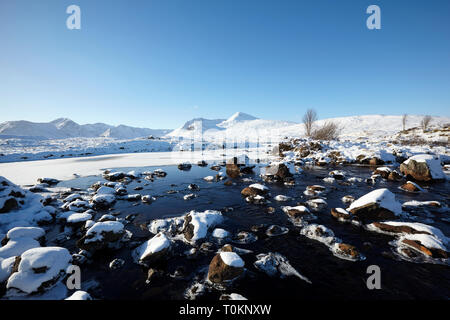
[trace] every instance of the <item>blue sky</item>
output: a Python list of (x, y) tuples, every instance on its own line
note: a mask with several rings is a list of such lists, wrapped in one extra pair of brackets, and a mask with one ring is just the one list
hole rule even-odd
[[(321, 118), (363, 114), (415, 114), (450, 115), (450, 1), (396, 1), (332, 0), (327, 1), (197, 0), (132, 0), (43, 0), (39, 1), (1, 0), (0, 8), (0, 122), (21, 119), (46, 122), (59, 117), (67, 117), (82, 124), (100, 122), (156, 128), (176, 128), (193, 117), (226, 118), (238, 110), (261, 118), (300, 121), (306, 108), (315, 108)], [(81, 7), (81, 30), (67, 30), (66, 25), (66, 9), (71, 3)], [(366, 8), (372, 4), (380, 5), (382, 30), (366, 29)]]

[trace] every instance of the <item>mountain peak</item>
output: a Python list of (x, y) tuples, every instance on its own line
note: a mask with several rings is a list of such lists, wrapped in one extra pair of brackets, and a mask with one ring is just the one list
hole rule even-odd
[(244, 121), (256, 120), (257, 118), (251, 115), (241, 112), (236, 112), (229, 118), (218, 125), (218, 126), (226, 128), (231, 126), (239, 122)]
[(241, 112), (235, 112), (231, 117), (226, 120), (227, 122), (236, 121), (243, 121), (252, 120), (256, 120), (257, 118), (251, 115)]

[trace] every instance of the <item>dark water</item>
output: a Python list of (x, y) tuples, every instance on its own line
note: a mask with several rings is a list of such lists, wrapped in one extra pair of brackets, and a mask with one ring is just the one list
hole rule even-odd
[[(236, 178), (236, 186), (224, 186), (222, 182), (204, 182), (203, 177), (217, 174), (208, 167), (202, 168), (195, 166), (189, 171), (180, 171), (174, 166), (162, 167), (169, 174), (164, 178), (157, 178), (153, 183), (142, 179), (140, 183), (135, 180), (126, 186), (129, 194), (139, 193), (157, 196), (157, 200), (150, 205), (139, 202), (118, 201), (111, 211), (120, 212), (119, 217), (124, 217), (130, 214), (138, 214), (137, 218), (125, 227), (133, 233), (133, 240), (143, 242), (153, 236), (140, 226), (156, 218), (180, 216), (193, 209), (200, 211), (211, 209), (219, 210), (225, 207), (232, 207), (234, 211), (224, 212), (225, 222), (221, 227), (233, 233), (244, 230), (249, 231), (252, 226), (263, 224), (275, 224), (290, 228), (287, 234), (275, 237), (260, 236), (257, 242), (249, 244), (236, 244), (236, 247), (253, 250), (251, 254), (241, 255), (245, 262), (246, 275), (233, 283), (232, 287), (225, 290), (208, 292), (197, 299), (217, 300), (221, 293), (238, 293), (250, 299), (448, 299), (450, 295), (450, 268), (444, 265), (411, 263), (391, 256), (392, 247), (388, 243), (392, 237), (366, 231), (354, 225), (341, 223), (332, 218), (328, 210), (333, 207), (347, 207), (341, 201), (341, 197), (349, 194), (357, 198), (376, 188), (390, 188), (400, 202), (412, 200), (437, 200), (448, 206), (449, 182), (427, 186), (428, 192), (420, 194), (407, 193), (398, 189), (399, 184), (387, 181), (379, 181), (374, 187), (363, 182), (347, 186), (326, 184), (322, 180), (332, 169), (316, 168), (295, 176), (295, 186), (268, 184), (272, 197), (281, 194), (293, 197), (292, 201), (278, 202), (272, 199), (270, 206), (277, 208), (275, 213), (266, 213), (263, 207), (246, 203), (239, 193), (248, 183)], [(184, 292), (193, 282), (198, 272), (208, 266), (215, 253), (203, 253), (193, 260), (178, 256), (168, 260), (166, 272), (171, 275), (179, 266), (184, 269), (184, 278), (174, 278), (167, 275), (146, 285), (146, 270), (132, 261), (130, 248), (125, 246), (121, 249), (95, 256), (92, 263), (82, 265), (82, 289), (87, 289), (95, 298), (108, 299), (183, 299)], [(367, 258), (363, 261), (353, 262), (336, 258), (325, 245), (300, 235), (299, 228), (292, 225), (279, 207), (287, 205), (293, 206), (308, 199), (303, 193), (307, 185), (320, 184), (327, 187), (326, 200), (329, 207), (316, 214), (319, 218), (312, 222), (324, 225), (333, 230), (336, 236), (345, 242), (354, 245)], [(303, 275), (310, 279), (311, 285), (295, 277), (290, 277), (283, 279), (270, 277), (253, 266), (258, 253), (278, 252), (287, 257), (291, 265)], [(368, 266), (374, 264), (381, 268), (381, 290), (368, 290), (366, 284)], [(373, 168), (347, 166), (333, 169), (344, 170), (349, 177), (369, 178)], [(86, 177), (62, 183), (58, 186), (85, 188), (102, 177)], [(448, 236), (450, 232), (450, 225), (441, 219), (449, 213), (442, 213), (433, 217), (434, 223), (426, 222), (439, 228)], [(110, 270), (108, 264), (115, 258), (125, 259), (125, 265), (119, 270)], [(73, 252), (77, 251), (72, 239), (61, 244)], [(183, 194), (196, 193), (198, 197), (188, 201), (183, 200)], [(187, 188), (191, 182), (200, 185), (200, 191), (192, 191)], [(95, 219), (110, 211), (96, 213)], [(255, 175), (248, 175), (257, 182), (261, 180)], [(135, 186), (142, 186), (144, 190), (134, 191)], [(120, 168), (124, 173), (135, 168)], [(178, 190), (173, 194), (167, 194), (166, 190)], [(222, 246), (218, 244), (212, 249), (216, 250)], [(205, 274), (199, 274), (200, 281)], [(157, 168), (147, 167), (151, 171)]]

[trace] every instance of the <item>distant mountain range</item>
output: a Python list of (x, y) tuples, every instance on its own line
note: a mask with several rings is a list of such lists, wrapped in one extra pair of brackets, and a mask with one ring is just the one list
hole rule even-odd
[[(76, 137), (108, 137), (122, 139), (130, 139), (149, 136), (173, 138), (194, 138), (201, 134), (205, 140), (235, 139), (240, 140), (249, 138), (254, 141), (261, 138), (266, 139), (270, 137), (299, 137), (304, 136), (304, 125), (296, 122), (277, 120), (263, 120), (242, 112), (237, 112), (227, 119), (214, 119), (196, 118), (188, 121), (181, 127), (174, 130), (138, 128), (123, 125), (115, 126), (100, 123), (80, 125), (69, 119), (61, 118), (48, 123), (35, 123), (27, 121), (11, 121), (0, 124), (0, 138), (11, 137), (31, 137), (49, 139), (60, 139)], [(318, 127), (327, 121), (332, 121), (338, 124), (342, 130), (341, 137), (382, 136), (395, 133), (402, 130), (402, 115), (362, 115), (319, 120), (315, 123)], [(418, 115), (408, 115), (406, 128), (418, 127), (423, 117)], [(450, 117), (433, 117), (430, 125), (441, 125), (450, 123)]]
[(60, 139), (78, 137), (107, 137), (121, 139), (130, 139), (152, 135), (156, 137), (162, 136), (172, 131), (167, 129), (155, 129), (139, 128), (123, 125), (113, 126), (102, 123), (80, 125), (70, 119), (64, 118), (60, 118), (48, 123), (38, 123), (26, 121), (9, 121), (0, 124), (0, 137), (29, 137), (47, 139)]

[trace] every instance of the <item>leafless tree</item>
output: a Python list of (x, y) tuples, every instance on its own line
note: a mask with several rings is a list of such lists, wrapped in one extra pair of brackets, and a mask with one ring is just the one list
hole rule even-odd
[(407, 114), (403, 114), (402, 119), (402, 121), (403, 131), (407, 130), (406, 129), (406, 124), (408, 115)]
[(305, 132), (307, 137), (311, 137), (311, 136), (313, 132), (313, 124), (317, 119), (317, 114), (315, 110), (313, 109), (308, 109), (304, 116), (303, 117), (303, 122), (305, 126)]
[(421, 122), (421, 126), (422, 128), (424, 133), (426, 131), (432, 119), (433, 118), (429, 115), (425, 115), (427, 116), (424, 116)]
[(312, 131), (311, 137), (316, 140), (333, 140), (338, 138), (340, 134), (341, 130), (341, 129), (337, 123), (330, 121), (326, 121), (321, 127), (317, 129)]

